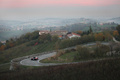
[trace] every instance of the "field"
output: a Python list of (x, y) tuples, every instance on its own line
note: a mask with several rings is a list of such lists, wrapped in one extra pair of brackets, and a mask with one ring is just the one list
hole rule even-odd
[[(9, 71), (10, 65), (10, 61), (15, 58), (24, 56), (38, 53), (48, 51), (54, 50), (54, 42), (48, 43), (39, 44), (35, 46), (28, 46), (26, 45), (32, 42), (28, 42), (26, 43), (25, 43), (21, 45), (14, 47), (4, 51), (0, 54), (0, 66), (1, 64), (0, 68), (0, 72), (4, 72)], [(31, 67), (27, 67), (25, 68), (29, 68)], [(21, 67), (24, 68), (24, 66)], [(1, 65), (4, 64), (6, 65)]]
[(5, 73), (7, 72), (1, 73), (0, 74), (0, 80), (120, 80), (120, 75), (119, 77), (120, 71), (120, 58), (115, 58), (117, 59), (112, 59), (100, 61), (92, 62), (83, 63), (73, 64), (57, 66), (40, 67), (33, 69), (27, 69), (16, 71), (12, 71)]
[[(57, 57), (57, 59), (52, 59), (52, 56), (51, 59), (49, 58), (44, 59), (39, 62), (46, 63), (63, 63), (72, 62), (76, 62), (74, 59), (74, 58), (77, 54), (77, 51), (69, 51), (67, 52), (66, 52), (60, 56)], [(91, 45), (86, 47), (91, 51), (93, 51), (94, 50), (96, 46), (95, 45)], [(83, 61), (85, 59), (82, 59), (78, 61)], [(92, 57), (91, 59), (93, 59)], [(83, 46), (83, 45), (82, 44), (82, 46)], [(54, 57), (54, 56), (53, 55), (53, 57)], [(89, 60), (89, 59), (88, 58), (88, 60)]]
[(38, 53), (46, 51), (50, 51), (54, 49), (54, 42), (49, 43), (39, 44), (35, 46), (27, 46), (28, 43), (32, 43), (30, 42), (26, 43), (25, 43), (21, 45), (17, 46), (13, 48), (11, 48), (2, 52), (0, 55), (0, 64), (5, 63), (11, 62), (10, 61), (10, 60), (15, 58), (24, 56)]
[(76, 54), (76, 52), (68, 52), (70, 53), (66, 53), (60, 56), (59, 56), (57, 60), (49, 59), (49, 58), (41, 60), (40, 62), (45, 63), (62, 63), (73, 62), (74, 57)]

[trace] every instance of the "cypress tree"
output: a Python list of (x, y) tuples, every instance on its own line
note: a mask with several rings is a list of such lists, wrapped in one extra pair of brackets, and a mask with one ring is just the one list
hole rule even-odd
[(89, 32), (90, 33), (94, 32), (93, 31), (90, 25)]

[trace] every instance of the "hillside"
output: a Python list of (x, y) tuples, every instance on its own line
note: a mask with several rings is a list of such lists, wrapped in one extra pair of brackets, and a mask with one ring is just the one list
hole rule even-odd
[(30, 42), (25, 43), (15, 47), (9, 49), (2, 52), (2, 54), (0, 54), (0, 64), (5, 63), (11, 62), (9, 61), (11, 60), (18, 57), (26, 56), (32, 54), (40, 53), (41, 52), (54, 50), (54, 42), (41, 44), (34, 46), (35, 45), (28, 46), (26, 46), (32, 42), (34, 41), (30, 41)]
[[(17, 38), (21, 36), (21, 35), (26, 33), (28, 32), (32, 32), (36, 30), (60, 30), (75, 31), (80, 30), (84, 31), (88, 30), (89, 26), (91, 25), (93, 29), (93, 30), (98, 31), (107, 30), (111, 30), (111, 27), (116, 27), (117, 25), (116, 21), (114, 24), (109, 24), (113, 21), (109, 21), (107, 22), (107, 20), (101, 23), (105, 23), (107, 24), (101, 25), (100, 24), (101, 22), (97, 20), (93, 19), (83, 18), (45, 18), (43, 19), (38, 19), (24, 20), (20, 21), (22, 20), (0, 20), (0, 40), (6, 40), (12, 37), (13, 38), (17, 37)], [(117, 21), (119, 21), (118, 19)]]
[[(80, 36), (82, 37), (76, 38), (77, 37), (71, 38), (72, 39), (65, 37), (67, 38), (60, 39), (55, 35), (53, 36), (49, 34), (45, 34), (39, 35), (38, 32), (40, 31), (35, 31), (31, 33), (26, 33), (28, 34), (23, 35), (19, 38), (15, 39), (9, 39), (5, 45), (1, 45), (0, 52), (0, 79), (8, 80), (8, 78), (12, 80), (16, 79), (21, 80), (66, 80), (66, 79), (73, 80), (98, 80), (108, 80), (106, 79), (112, 80), (116, 80), (120, 78), (118, 75), (120, 74), (119, 72), (120, 64), (119, 66), (120, 58), (118, 58), (118, 56), (120, 54), (116, 53), (117, 54), (113, 55), (108, 56), (105, 54), (111, 50), (111, 49), (117, 51), (115, 52), (119, 52), (120, 49), (119, 44), (113, 43), (112, 41), (113, 36), (119, 37), (119, 33), (118, 32), (113, 35), (113, 32), (107, 32), (109, 31), (104, 32), (100, 32), (98, 33), (92, 32), (92, 30), (90, 26), (87, 32), (87, 34), (82, 32), (84, 34)], [(55, 50), (58, 52), (65, 48), (71, 47), (73, 46), (77, 46), (75, 50), (70, 50), (72, 51), (67, 50), (65, 55), (63, 55), (65, 53), (61, 53), (59, 54), (63, 56), (59, 56), (58, 58), (52, 58), (52, 60), (59, 60), (63, 59), (67, 62), (71, 62), (91, 59), (96, 59), (96, 61), (87, 62), (65, 65), (42, 67), (25, 66), (19, 65), (14, 64), (13, 66), (16, 67), (15, 70), (11, 71), (9, 71), (10, 63), (11, 60), (15, 58), (29, 55), (43, 52)], [(89, 46), (89, 48), (83, 47), (82, 44), (90, 43), (91, 42), (97, 42), (96, 46)], [(104, 42), (102, 41), (109, 42), (111, 41), (111, 45), (107, 46), (103, 45), (100, 45), (100, 42)], [(104, 58), (105, 58), (107, 57), (107, 59), (101, 60), (99, 62), (99, 59)], [(119, 28), (119, 26), (116, 27)], [(77, 45), (82, 45), (80, 46)]]
[(109, 20), (107, 21), (109, 22), (114, 22), (120, 24), (120, 17), (115, 17), (117, 18), (113, 18)]
[(119, 58), (117, 59), (112, 59), (100, 61), (94, 62), (83, 63), (73, 64), (57, 66), (41, 67), (34, 69), (29, 69), (27, 70), (25, 69), (18, 72), (19, 71), (12, 71), (5, 73), (7, 72), (3, 73), (0, 73), (0, 79), (7, 80), (119, 80), (120, 78), (119, 73), (120, 75), (120, 60)]
[(94, 32), (100, 31), (111, 30), (113, 30), (110, 28), (114, 28), (114, 30), (117, 25), (116, 23), (112, 24), (113, 23), (102, 23), (102, 26), (101, 24), (96, 22), (92, 23), (83, 23), (79, 22), (81, 23), (76, 23), (69, 25), (63, 26), (59, 28), (58, 29), (70, 31), (71, 32), (79, 30), (83, 31), (87, 31), (89, 28), (91, 26)]

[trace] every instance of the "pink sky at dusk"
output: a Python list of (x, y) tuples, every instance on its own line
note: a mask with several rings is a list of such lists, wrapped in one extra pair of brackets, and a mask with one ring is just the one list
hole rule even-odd
[(18, 19), (18, 17), (23, 18), (36, 17), (40, 16), (38, 17), (119, 17), (120, 15), (120, 0), (0, 0), (0, 18), (5, 19), (11, 19), (13, 18)]
[(78, 5), (83, 6), (103, 6), (116, 5), (120, 5), (120, 0), (0, 0), (0, 8), (12, 8), (16, 7), (14, 8), (19, 7), (30, 7), (39, 6), (37, 7), (42, 6), (70, 6), (75, 5), (73, 6), (77, 5), (78, 7)]

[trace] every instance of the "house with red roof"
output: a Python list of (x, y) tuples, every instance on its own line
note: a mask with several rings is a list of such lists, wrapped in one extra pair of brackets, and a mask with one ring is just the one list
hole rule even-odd
[(51, 32), (47, 30), (41, 30), (43, 31), (39, 31), (39, 35), (45, 34), (49, 34)]
[(70, 33), (66, 35), (68, 36), (67, 37), (71, 39), (72, 38), (78, 38), (82, 37), (78, 34), (74, 33)]
[(63, 39), (63, 36), (61, 35), (57, 36), (60, 38), (58, 39)]
[(69, 31), (61, 30), (56, 30), (49, 33), (52, 35), (66, 35), (68, 32)]
[(41, 30), (43, 31), (39, 31), (39, 35), (46, 34), (51, 34), (52, 36), (55, 35), (66, 35), (68, 32), (69, 31), (61, 30), (50, 31), (46, 30)]

